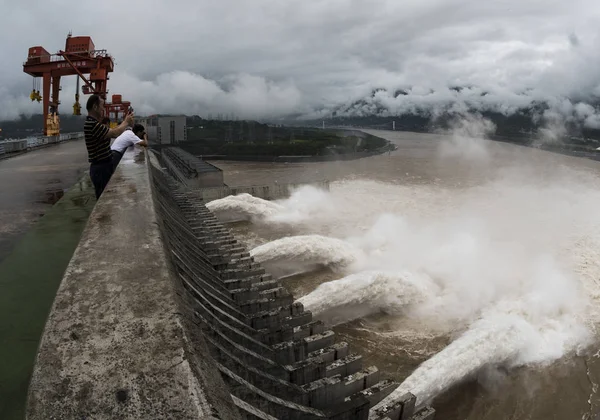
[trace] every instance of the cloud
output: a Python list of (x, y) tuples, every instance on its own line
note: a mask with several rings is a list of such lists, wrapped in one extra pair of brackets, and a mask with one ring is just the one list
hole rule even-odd
[(293, 82), (285, 82), (275, 83), (262, 77), (245, 74), (234, 75), (224, 78), (218, 82), (186, 71), (175, 71), (161, 74), (154, 81), (142, 81), (128, 74), (115, 83), (115, 91), (126, 92), (128, 86), (138, 86), (128, 98), (135, 106), (136, 111), (145, 114), (161, 113), (168, 109), (168, 112), (201, 115), (224, 113), (228, 114), (232, 113), (241, 118), (258, 118), (268, 116), (283, 116), (295, 111), (301, 104), (302, 95)]
[[(545, 0), (486, 2), (478, 0), (376, 0), (332, 0), (317, 2), (262, 0), (247, 2), (243, 0), (151, 2), (133, 0), (125, 3), (109, 0), (93, 6), (61, 0), (42, 2), (0, 0), (0, 45), (4, 54), (0, 69), (0, 119), (41, 110), (39, 104), (28, 101), (31, 79), (21, 71), (28, 47), (41, 44), (53, 53), (64, 46), (65, 34), (71, 29), (75, 35), (91, 35), (97, 47), (106, 49), (116, 57), (117, 65), (109, 83), (109, 90), (131, 100), (137, 112), (236, 113), (247, 117), (274, 116), (295, 113), (311, 116), (362, 100), (366, 103), (351, 111), (360, 114), (383, 108), (390, 113), (423, 111), (441, 112), (449, 108), (467, 106), (507, 113), (543, 101), (560, 107), (567, 99), (573, 106), (591, 104), (600, 93), (600, 79), (596, 29), (600, 8), (594, 0)], [(600, 119), (588, 109), (585, 118), (579, 112), (565, 116), (581, 118), (590, 126), (598, 126)], [(63, 108), (67, 103), (74, 80), (66, 79), (63, 84)], [(388, 90), (372, 98), (370, 93), (378, 87)], [(459, 92), (449, 89), (455, 86), (466, 87)], [(404, 90), (407, 95), (394, 96), (398, 90)]]

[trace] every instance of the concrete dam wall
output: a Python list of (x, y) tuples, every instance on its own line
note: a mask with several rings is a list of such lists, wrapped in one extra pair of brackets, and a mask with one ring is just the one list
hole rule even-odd
[(228, 187), (224, 182), (224, 176), (221, 169), (205, 161), (200, 159), (178, 147), (167, 147), (161, 149), (160, 155), (163, 169), (181, 185), (197, 191), (205, 202), (223, 198), (228, 196), (246, 193), (262, 199), (269, 200), (288, 198), (294, 190), (303, 185), (310, 185), (320, 189), (329, 190), (329, 181), (323, 181), (300, 184), (281, 184), (242, 186)]
[(347, 343), (336, 340), (335, 334), (303, 308), (286, 289), (260, 266), (206, 207), (201, 191), (186, 188), (161, 168), (151, 153), (143, 161), (133, 162), (125, 155), (105, 192), (97, 204), (63, 280), (44, 333), (30, 390), (27, 418), (162, 419), (355, 419), (426, 420), (434, 418), (434, 411), (428, 407), (415, 411), (415, 398), (410, 394), (376, 412), (371, 409), (399, 384), (382, 379), (377, 367), (363, 365), (361, 356), (352, 352)]

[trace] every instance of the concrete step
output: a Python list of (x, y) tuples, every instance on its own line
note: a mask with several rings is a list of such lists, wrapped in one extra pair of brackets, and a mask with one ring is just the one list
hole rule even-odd
[(270, 311), (279, 307), (292, 305), (293, 301), (293, 297), (290, 295), (286, 296), (283, 296), (275, 299), (263, 298), (256, 299), (247, 301), (242, 303), (239, 303), (239, 307), (242, 313), (249, 315), (257, 313), (266, 311)]
[(425, 407), (417, 411), (411, 418), (410, 416), (409, 420), (433, 420), (435, 417), (435, 411), (433, 408), (429, 407)]
[(230, 269), (219, 271), (220, 278), (224, 280), (236, 279), (240, 279), (255, 276), (259, 276), (265, 274), (264, 268), (256, 268), (251, 270), (237, 269), (228, 270)]
[(294, 328), (294, 339), (299, 339), (323, 333), (325, 331), (325, 327), (323, 322), (319, 320), (315, 320), (304, 324), (302, 324)]
[(372, 386), (360, 392), (362, 394), (369, 400), (371, 408), (376, 405), (386, 397), (394, 390), (399, 386), (399, 383), (391, 380), (385, 379)]
[[(398, 399), (392, 404), (384, 406), (375, 410), (371, 410), (369, 416), (369, 420), (385, 420), (389, 419), (394, 420), (415, 420), (413, 417), (415, 409), (416, 397), (409, 392)], [(418, 419), (422, 420), (426, 419)]]
[(309, 353), (307, 358), (316, 358), (318, 357), (322, 359), (328, 364), (340, 359), (347, 357), (349, 354), (349, 348), (348, 343), (344, 342), (339, 342), (327, 347)]
[(326, 376), (329, 377), (337, 375), (341, 375), (343, 377), (353, 374), (359, 371), (362, 367), (362, 356), (353, 353), (341, 359), (335, 361), (330, 364), (326, 366)]
[(309, 394), (309, 401), (308, 406), (316, 408), (325, 408), (330, 406), (337, 401), (343, 400), (372, 386), (379, 382), (379, 371), (374, 367), (370, 367), (346, 377), (340, 375), (336, 375), (319, 380), (301, 387)]

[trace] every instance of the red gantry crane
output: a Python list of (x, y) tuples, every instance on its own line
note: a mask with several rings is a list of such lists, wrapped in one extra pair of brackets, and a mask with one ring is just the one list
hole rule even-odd
[[(65, 50), (52, 54), (40, 46), (30, 47), (27, 60), (23, 65), (23, 71), (34, 78), (34, 87), (30, 96), (32, 101), (36, 100), (43, 103), (44, 125), (44, 136), (58, 136), (60, 132), (60, 125), (58, 109), (60, 102), (59, 97), (61, 77), (75, 75), (77, 76), (77, 87), (73, 109), (73, 115), (81, 115), (81, 106), (79, 102), (79, 80), (83, 82), (82, 90), (83, 94), (99, 94), (106, 102), (108, 74), (114, 70), (114, 61), (111, 55), (105, 50), (97, 50), (90, 36), (73, 36), (69, 33), (66, 40)], [(129, 109), (130, 103), (121, 101), (121, 95), (113, 95), (113, 103), (105, 104), (105, 115), (118, 111), (126, 104), (125, 110)], [(42, 93), (40, 96), (38, 78), (42, 78)], [(118, 105), (114, 100), (118, 97)]]
[(117, 126), (119, 122), (123, 120), (129, 111), (131, 107), (131, 101), (122, 101), (122, 95), (112, 94), (112, 103), (105, 103), (105, 115), (109, 117), (111, 121), (110, 125), (112, 129)]

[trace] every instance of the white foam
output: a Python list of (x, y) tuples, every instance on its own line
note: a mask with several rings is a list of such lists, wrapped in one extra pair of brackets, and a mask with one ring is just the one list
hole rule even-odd
[[(498, 172), (494, 181), (467, 188), (442, 188), (435, 186), (394, 185), (372, 181), (343, 181), (332, 184), (325, 211), (313, 213), (310, 217), (291, 219), (314, 222), (312, 233), (342, 238), (365, 255), (346, 268), (353, 272), (345, 278), (324, 284), (300, 300), (317, 315), (337, 323), (383, 310), (420, 321), (435, 322), (439, 332), (454, 335), (462, 332), (448, 347), (421, 365), (392, 395), (396, 397), (406, 389), (417, 394), (420, 402), (428, 400), (454, 384), (472, 376), (486, 366), (512, 366), (549, 363), (589, 343), (590, 331), (600, 319), (600, 221), (594, 209), (600, 208), (599, 176), (585, 171), (573, 171), (557, 165), (542, 167), (509, 167), (506, 172)], [(282, 213), (276, 212), (265, 217), (275, 220)], [(292, 235), (296, 225), (289, 223)]]
[(255, 197), (246, 193), (228, 196), (208, 203), (205, 206), (223, 221), (230, 221), (247, 220), (249, 221), (263, 219), (277, 212), (283, 210), (281, 206), (275, 203)]
[(399, 273), (375, 271), (353, 274), (343, 278), (322, 284), (309, 294), (298, 300), (317, 317), (333, 325), (359, 318), (381, 311), (392, 313), (401, 313), (409, 305), (415, 303), (433, 294), (428, 288), (433, 286), (427, 279), (408, 273)]
[(473, 378), (483, 367), (498, 366), (513, 367), (528, 364), (542, 364), (549, 363), (591, 342), (592, 334), (583, 315), (586, 299), (577, 288), (571, 288), (572, 284), (568, 276), (561, 272), (547, 259), (541, 259), (537, 265), (538, 270), (535, 274), (530, 289), (525, 295), (503, 300), (484, 310), (480, 318), (469, 326), (466, 332), (461, 335), (446, 348), (420, 365), (396, 390), (378, 404), (378, 408), (390, 403), (408, 392), (416, 395), (418, 405), (427, 404), (433, 398), (457, 383)]
[(359, 249), (340, 239), (326, 237), (319, 235), (306, 235), (302, 236), (284, 237), (257, 247), (250, 251), (250, 255), (254, 257), (256, 261), (262, 263), (269, 272), (276, 276), (284, 276), (309, 271), (321, 267), (327, 267), (334, 270), (341, 271), (358, 262), (363, 256)]
[(225, 222), (243, 220), (259, 223), (290, 225), (311, 221), (315, 216), (325, 217), (330, 216), (333, 209), (329, 194), (324, 190), (307, 185), (293, 189), (289, 198), (280, 200), (270, 201), (255, 197), (247, 193), (233, 195), (207, 203), (207, 208), (213, 212), (219, 219)]

